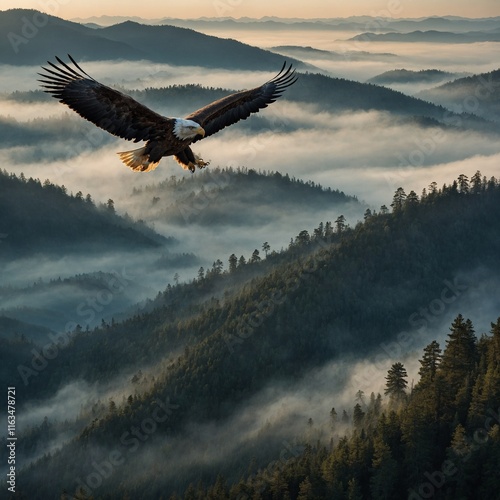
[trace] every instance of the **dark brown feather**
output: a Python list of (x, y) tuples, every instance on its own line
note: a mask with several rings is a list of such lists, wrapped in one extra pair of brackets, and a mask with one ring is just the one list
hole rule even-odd
[(164, 138), (172, 134), (173, 120), (162, 116), (128, 96), (96, 81), (81, 69), (71, 56), (69, 56), (77, 70), (73, 69), (56, 56), (60, 66), (48, 62), (51, 68), (42, 67), (46, 74), (38, 73), (44, 78), (39, 80), (46, 91), (63, 103), (67, 105), (81, 116), (103, 129), (119, 137), (136, 142)]
[[(190, 114), (186, 118), (194, 121), (200, 124), (205, 130), (205, 137), (212, 135), (226, 127), (246, 118), (271, 104), (282, 94), (284, 90), (296, 81), (297, 77), (291, 65), (287, 69), (285, 62), (280, 72), (272, 79), (261, 86), (248, 90), (237, 92), (216, 101)], [(201, 139), (201, 137), (197, 137), (193, 142)]]

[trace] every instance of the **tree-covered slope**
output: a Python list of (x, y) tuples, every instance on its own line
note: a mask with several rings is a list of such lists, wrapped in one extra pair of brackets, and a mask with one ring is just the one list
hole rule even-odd
[[(228, 418), (235, 409), (273, 381), (293, 382), (309, 370), (345, 356), (361, 358), (382, 342), (387, 342), (402, 330), (421, 326), (424, 316), (415, 318), (415, 312), (441, 295), (447, 280), (459, 295), (466, 283), (456, 279), (480, 266), (494, 275), (500, 263), (500, 188), (496, 180), (487, 181), (476, 172), (470, 185), (465, 176), (438, 192), (434, 183), (420, 201), (413, 191), (407, 195), (400, 188), (395, 194), (392, 213), (366, 214), (366, 222), (348, 229), (340, 216), (334, 223), (317, 226), (312, 235), (305, 231), (300, 233), (286, 252), (269, 256), (265, 261), (242, 264), (229, 273), (219, 273), (216, 266), (210, 276), (202, 276), (190, 286), (196, 290), (222, 279), (231, 280), (250, 266), (274, 265), (263, 275), (219, 299), (209, 299), (196, 311), (173, 302), (120, 324), (110, 325), (85, 335), (75, 335), (65, 353), (52, 361), (46, 372), (55, 388), (78, 378), (91, 383), (110, 379), (135, 363), (163, 362), (154, 375), (154, 381), (147, 391), (129, 398), (127, 403), (92, 416), (84, 430), (57, 452), (40, 460), (34, 467), (20, 476), (26, 492), (33, 498), (52, 498), (65, 488), (75, 491), (75, 477), (89, 477), (94, 463), (101, 463), (114, 448), (126, 457), (130, 451), (125, 438), (133, 425), (152, 418), (159, 401), (175, 405), (164, 421), (156, 421), (154, 435), (139, 451), (133, 461), (128, 461), (94, 490), (93, 494), (125, 495), (128, 491), (135, 498), (155, 498), (186, 486), (190, 478), (179, 473), (174, 476), (161, 472), (162, 462), (169, 463), (173, 452), (180, 458), (186, 450), (168, 450), (169, 439), (185, 435), (187, 427)], [(162, 450), (153, 471), (142, 470), (136, 477), (138, 459), (159, 446)], [(39, 485), (36, 480), (45, 470), (57, 478), (52, 485)], [(229, 456), (221, 467), (237, 474)], [(165, 297), (175, 297), (178, 292), (175, 286)]]
[[(252, 462), (248, 464), (249, 473), (237, 483), (229, 484), (220, 476), (207, 487), (193, 481), (183, 495), (169, 497), (173, 499), (221, 498), (235, 500), (243, 498), (290, 499), (380, 499), (388, 500), (433, 498), (439, 500), (453, 498), (474, 499), (478, 498), (491, 499), (498, 498), (498, 476), (496, 472), (500, 461), (500, 318), (491, 323), (490, 335), (477, 338), (471, 321), (459, 314), (452, 324), (443, 350), (436, 340), (427, 345), (420, 360), (420, 378), (414, 388), (409, 388), (405, 367), (399, 362), (393, 364), (386, 377), (385, 400), (372, 392), (369, 399), (360, 390), (357, 404), (347, 413), (333, 407), (330, 413), (330, 443), (308, 440), (305, 425), (302, 444), (258, 471), (254, 471)], [(342, 429), (347, 429), (347, 435), (342, 436)]]
[(142, 217), (149, 221), (165, 221), (176, 224), (190, 223), (205, 226), (222, 227), (235, 226), (241, 229), (275, 224), (279, 226), (285, 220), (289, 221), (302, 215), (308, 213), (311, 220), (315, 213), (346, 213), (356, 209), (361, 214), (364, 206), (354, 197), (330, 188), (325, 188), (310, 181), (306, 182), (277, 172), (258, 172), (252, 169), (230, 167), (225, 169), (211, 167), (190, 178), (177, 178), (173, 176), (161, 182), (134, 189), (131, 197), (140, 207)]
[(431, 102), (448, 107), (448, 108), (458, 112), (471, 112), (491, 120), (500, 121), (500, 68), (493, 71), (457, 79), (434, 88), (420, 92), (418, 96)]
[(2, 237), (0, 245), (0, 258), (48, 253), (80, 252), (88, 254), (98, 250), (120, 250), (124, 251), (142, 248), (158, 248), (167, 243), (168, 239), (159, 235), (145, 225), (123, 218), (116, 214), (111, 199), (106, 206), (96, 207), (89, 194), (85, 198), (81, 192), (69, 195), (64, 186), (59, 187), (46, 180), (43, 184), (38, 179), (19, 177), (0, 170), (0, 232)]

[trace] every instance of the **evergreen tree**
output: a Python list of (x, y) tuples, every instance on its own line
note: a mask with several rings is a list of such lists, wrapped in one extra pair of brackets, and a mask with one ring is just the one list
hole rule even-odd
[(416, 191), (411, 190), (408, 195), (405, 202), (405, 206), (406, 208), (417, 205), (419, 201), (418, 199), (418, 195), (414, 192)]
[(230, 255), (229, 260), (229, 271), (230, 273), (234, 273), (236, 271), (237, 267), (238, 260), (235, 254), (234, 253)]
[(389, 395), (391, 403), (395, 404), (396, 406), (403, 402), (406, 398), (406, 389), (408, 384), (407, 380), (407, 372), (402, 363), (396, 362), (390, 368), (386, 377), (386, 385), (385, 394)]
[(432, 194), (436, 194), (438, 191), (438, 187), (437, 182), (433, 181), (429, 186), (429, 193)]
[(212, 273), (215, 275), (219, 275), (222, 273), (223, 267), (223, 262), (219, 259), (217, 259), (213, 264), (212, 269)]
[(310, 236), (308, 231), (306, 230), (302, 230), (297, 236), (295, 242), (296, 244), (301, 245), (305, 245), (309, 243), (310, 243)]
[(251, 258), (250, 259), (250, 263), (255, 263), (260, 261), (261, 260), (260, 255), (260, 253), (258, 249), (255, 249), (252, 254)]
[(198, 281), (203, 281), (203, 280), (205, 276), (205, 271), (203, 267), (200, 267), (198, 271), (197, 277)]
[(337, 234), (341, 234), (346, 228), (346, 219), (344, 215), (340, 215), (335, 221), (336, 229)]
[(320, 222), (319, 226), (313, 230), (313, 235), (316, 240), (324, 237), (324, 227), (323, 222)]
[(441, 360), (441, 350), (438, 342), (434, 340), (428, 345), (424, 349), (424, 353), (422, 358), (419, 362), (421, 366), (419, 370), (420, 379), (419, 386), (426, 385), (433, 382), (435, 378), (438, 367)]
[(354, 428), (359, 430), (363, 426), (365, 414), (360, 404), (358, 403), (354, 406), (353, 415), (353, 422)]
[(480, 171), (479, 170), (472, 176), (471, 180), (471, 184), (472, 190), (471, 188), (472, 193), (477, 194), (481, 192), (483, 187), (482, 180), (482, 175)]
[(372, 464), (373, 471), (370, 481), (371, 498), (374, 500), (388, 500), (394, 497), (395, 488), (398, 477), (398, 463), (393, 458), (389, 446), (379, 437), (374, 438), (374, 444)]
[(310, 480), (308, 476), (300, 483), (299, 488), (299, 492), (297, 498), (297, 500), (312, 500), (316, 497), (313, 494), (313, 488)]
[(462, 193), (467, 194), (469, 191), (469, 182), (468, 177), (464, 174), (460, 174), (458, 178), (458, 184), (459, 192)]
[(393, 197), (393, 201), (391, 204), (392, 210), (393, 208), (393, 213), (398, 213), (402, 211), (406, 198), (407, 195), (402, 187), (399, 187), (396, 191)]
[(360, 390), (358, 390), (355, 396), (355, 401), (361, 405), (362, 407), (366, 406), (365, 400), (365, 396), (364, 391)]
[(336, 411), (334, 407), (333, 406), (330, 412), (330, 427), (333, 434), (336, 430), (338, 422), (338, 416)]
[(450, 327), (451, 332), (448, 336), (447, 345), (443, 353), (442, 359), (439, 369), (450, 389), (455, 394), (462, 385), (466, 378), (473, 370), (477, 361), (476, 338), (472, 324), (470, 320), (464, 320), (463, 316), (459, 314)]

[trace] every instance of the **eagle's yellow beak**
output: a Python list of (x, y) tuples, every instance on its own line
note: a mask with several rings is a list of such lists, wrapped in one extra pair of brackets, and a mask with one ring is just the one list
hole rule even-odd
[(200, 126), (196, 131), (197, 135), (202, 135), (200, 136), (205, 137), (205, 130)]

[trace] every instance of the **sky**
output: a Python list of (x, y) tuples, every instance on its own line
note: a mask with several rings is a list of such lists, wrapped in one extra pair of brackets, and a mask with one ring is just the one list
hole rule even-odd
[(237, 18), (246, 16), (253, 17), (273, 16), (314, 18), (319, 17), (345, 17), (353, 15), (370, 15), (396, 18), (401, 17), (420, 17), (438, 15), (457, 15), (467, 17), (488, 17), (500, 15), (500, 2), (496, 0), (477, 0), (473, 3), (468, 0), (396, 0), (353, 0), (349, 2), (326, 0), (308, 0), (308, 2), (284, 0), (266, 0), (169, 0), (162, 2), (155, 0), (118, 0), (104, 1), (96, 0), (2, 0), (1, 5), (2, 10), (12, 8), (34, 8), (66, 19), (104, 15), (138, 16), (145, 18), (161, 18), (165, 17), (186, 18), (231, 16)]

